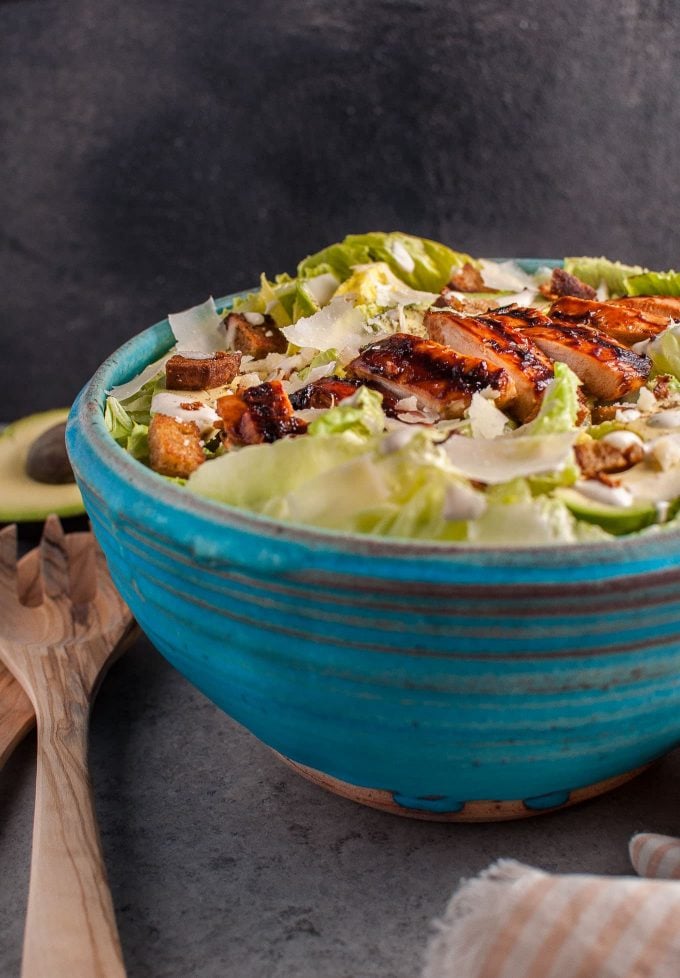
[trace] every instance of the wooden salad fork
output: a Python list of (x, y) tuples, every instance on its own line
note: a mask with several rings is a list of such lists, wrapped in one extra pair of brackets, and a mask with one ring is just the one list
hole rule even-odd
[[(0, 661), (0, 769), (2, 769), (14, 750), (35, 723), (35, 713), (30, 700), (10, 671)], [(39, 549), (33, 549), (17, 562), (17, 586), (19, 599), (23, 605), (36, 606), (42, 602), (42, 586), (40, 568)], [(74, 540), (76, 534), (72, 534), (66, 539), (70, 542)]]
[(38, 759), (31, 873), (21, 978), (123, 978), (125, 971), (94, 813), (92, 791), (87, 771), (87, 739), (90, 708), (100, 680), (132, 623), (131, 613), (117, 593), (92, 534), (72, 534), (80, 539), (68, 542), (57, 517), (49, 517), (40, 544), (42, 602), (31, 606), (21, 603), (16, 554), (16, 527), (0, 530), (0, 658), (23, 688), (35, 710), (38, 732), (37, 747)]

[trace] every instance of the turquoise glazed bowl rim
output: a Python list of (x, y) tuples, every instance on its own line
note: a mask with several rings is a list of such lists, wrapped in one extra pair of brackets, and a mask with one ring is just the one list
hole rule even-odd
[[(461, 544), (389, 538), (322, 529), (298, 523), (277, 520), (201, 497), (171, 483), (132, 457), (113, 440), (104, 422), (104, 408), (108, 389), (131, 379), (148, 364), (164, 355), (175, 342), (167, 318), (135, 335), (107, 357), (81, 392), (73, 406), (67, 428), (67, 443), (76, 474), (88, 462), (103, 465), (109, 473), (123, 482), (128, 492), (133, 487), (184, 518), (196, 517), (220, 527), (243, 531), (271, 541), (294, 542), (311, 552), (323, 550), (369, 557), (428, 557), (439, 563), (455, 558), (455, 563), (512, 565), (518, 567), (578, 566), (586, 560), (590, 564), (596, 555), (601, 563), (611, 566), (622, 563), (629, 572), (632, 563), (641, 571), (649, 561), (649, 567), (659, 568), (659, 558), (666, 556), (674, 563), (673, 545), (680, 541), (680, 529), (650, 532), (583, 544), (556, 544), (552, 546), (468, 546)], [(551, 259), (516, 259), (529, 272), (540, 266), (559, 266), (562, 262)], [(218, 308), (229, 308), (234, 299), (246, 293), (239, 291), (216, 301)]]

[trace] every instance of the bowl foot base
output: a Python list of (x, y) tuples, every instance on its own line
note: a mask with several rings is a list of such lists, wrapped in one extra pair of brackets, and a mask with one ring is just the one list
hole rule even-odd
[(587, 786), (523, 800), (477, 800), (454, 803), (455, 809), (449, 799), (437, 798), (409, 799), (424, 807), (411, 807), (407, 800), (388, 791), (356, 786), (294, 761), (274, 750), (277, 757), (303, 777), (326, 790), (358, 803), (392, 814), (424, 820), (451, 822), (487, 822), (519, 819), (556, 811), (589, 799), (622, 785), (647, 769), (651, 764), (646, 764), (632, 770)]

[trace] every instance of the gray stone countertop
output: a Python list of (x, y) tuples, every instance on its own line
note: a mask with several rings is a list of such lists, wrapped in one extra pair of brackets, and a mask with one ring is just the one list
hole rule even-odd
[[(648, 829), (677, 835), (680, 753), (672, 754), (626, 786), (575, 808), (518, 822), (468, 825), (419, 822), (377, 812), (324, 792), (283, 766), (265, 746), (219, 711), (166, 663), (145, 639), (140, 639), (107, 676), (94, 709), (91, 738), (91, 768), (107, 864), (129, 978), (417, 978), (432, 919), (441, 914), (460, 877), (474, 875), (499, 857), (512, 857), (550, 871), (628, 874), (627, 842), (633, 831)], [(32, 734), (0, 774), (0, 976), (19, 976), (23, 916), (27, 895), (35, 766)]]

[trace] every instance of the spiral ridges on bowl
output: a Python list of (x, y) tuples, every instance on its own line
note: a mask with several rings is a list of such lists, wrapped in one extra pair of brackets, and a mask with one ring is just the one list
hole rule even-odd
[(349, 785), (385, 793), (399, 806), (443, 817), (473, 802), (521, 802), (531, 811), (562, 803), (574, 792), (640, 767), (680, 743), (680, 533), (671, 531), (582, 546), (478, 550), (354, 537), (276, 523), (198, 498), (145, 469), (111, 440), (101, 418), (106, 388), (129, 377), (170, 344), (167, 322), (137, 336), (105, 363), (75, 404), (68, 429), (69, 452), (84, 501), (116, 584), (143, 629), (167, 659), (226, 712), (292, 762)]

